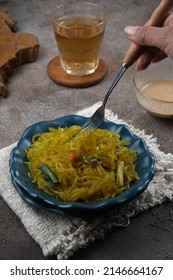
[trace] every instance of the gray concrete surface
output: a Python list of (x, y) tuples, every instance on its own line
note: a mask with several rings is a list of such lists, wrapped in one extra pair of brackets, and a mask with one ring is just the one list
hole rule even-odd
[[(17, 32), (29, 32), (37, 35), (40, 43), (40, 50), (38, 59), (35, 63), (22, 65), (14, 71), (13, 75), (9, 80), (8, 87), (10, 93), (8, 99), (0, 98), (0, 149), (18, 140), (25, 128), (32, 123), (42, 120), (53, 119), (68, 114), (72, 114), (103, 99), (106, 90), (117, 73), (129, 44), (123, 32), (124, 27), (128, 25), (143, 24), (150, 14), (151, 10), (158, 4), (159, 0), (129, 0), (125, 1), (117, 0), (110, 0), (106, 1), (109, 17), (101, 54), (102, 58), (106, 60), (109, 66), (109, 72), (102, 82), (92, 87), (83, 89), (71, 89), (56, 84), (47, 76), (47, 65), (51, 58), (58, 54), (50, 20), (50, 13), (52, 8), (63, 1), (53, 0), (12, 0), (6, 1), (0, 0), (0, 9), (6, 9), (18, 22)], [(171, 203), (165, 203), (131, 219), (131, 224), (126, 228), (115, 228), (102, 240), (98, 240), (86, 248), (77, 252), (71, 259), (173, 259), (173, 209)], [(138, 104), (135, 95), (133, 82), (134, 66), (132, 66), (121, 80), (108, 102), (107, 107), (117, 113), (119, 117), (139, 128), (145, 130), (146, 134), (153, 134), (164, 153), (173, 152), (172, 142), (173, 136), (173, 121), (169, 119), (160, 119), (147, 114)], [(3, 200), (0, 197), (0, 259), (45, 259), (40, 248), (27, 233), (20, 221)], [(104, 4), (105, 0), (89, 1)]]

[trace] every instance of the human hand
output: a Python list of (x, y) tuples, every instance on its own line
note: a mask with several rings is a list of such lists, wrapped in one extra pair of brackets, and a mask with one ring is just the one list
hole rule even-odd
[(146, 26), (128, 26), (124, 28), (125, 33), (131, 42), (132, 42), (138, 45), (146, 46), (142, 55), (138, 58), (137, 63), (137, 68), (138, 70), (142, 70), (146, 68), (150, 65), (151, 62), (155, 63), (167, 57), (167, 56), (173, 59), (173, 13), (171, 13), (166, 18), (162, 27)]

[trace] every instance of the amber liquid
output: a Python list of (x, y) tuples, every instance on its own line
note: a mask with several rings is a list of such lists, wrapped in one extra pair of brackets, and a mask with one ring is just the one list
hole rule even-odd
[(58, 21), (58, 24), (54, 24), (54, 28), (55, 36), (60, 56), (60, 61), (63, 68), (67, 73), (81, 76), (93, 73), (96, 69), (98, 65), (99, 59), (99, 54), (100, 48), (104, 33), (104, 24), (98, 19), (93, 17), (81, 15), (82, 16), (78, 16), (64, 17)]
[(158, 100), (170, 102), (173, 102), (173, 82), (171, 81), (159, 81), (157, 82), (151, 83), (147, 85), (143, 88), (142, 87), (142, 91), (146, 93), (146, 95), (147, 95), (154, 98)]
[(173, 116), (173, 81), (163, 80), (159, 81), (158, 81), (148, 84), (141, 89), (148, 98), (144, 99), (142, 98), (141, 100), (143, 104), (143, 107), (152, 114), (153, 114), (160, 117), (168, 118), (172, 118)]

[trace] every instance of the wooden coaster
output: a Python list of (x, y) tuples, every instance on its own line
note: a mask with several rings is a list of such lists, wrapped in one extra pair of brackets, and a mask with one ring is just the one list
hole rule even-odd
[(77, 88), (88, 87), (98, 83), (104, 78), (107, 73), (108, 69), (108, 67), (106, 63), (103, 59), (100, 58), (98, 67), (94, 73), (84, 76), (79, 76), (67, 74), (62, 68), (60, 64), (60, 61), (59, 56), (55, 56), (48, 64), (47, 69), (49, 77), (55, 82), (61, 85), (69, 87), (75, 87)]

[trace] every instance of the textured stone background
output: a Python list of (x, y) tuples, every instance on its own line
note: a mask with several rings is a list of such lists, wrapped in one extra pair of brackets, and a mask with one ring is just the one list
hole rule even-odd
[[(9, 95), (8, 99), (0, 98), (0, 148), (4, 147), (19, 139), (24, 129), (33, 123), (42, 120), (53, 119), (68, 114), (72, 114), (103, 99), (105, 93), (118, 71), (123, 61), (124, 54), (130, 45), (124, 34), (123, 30), (126, 25), (142, 25), (149, 16), (154, 7), (158, 4), (160, 0), (129, 0), (125, 1), (117, 0), (107, 0), (106, 4), (109, 14), (106, 31), (101, 51), (101, 57), (107, 61), (109, 68), (109, 72), (102, 82), (90, 88), (78, 89), (66, 88), (55, 83), (47, 76), (47, 63), (58, 54), (50, 20), (51, 9), (64, 1), (46, 0), (14, 0), (4, 1), (0, 0), (0, 9), (6, 9), (18, 22), (17, 33), (27, 32), (37, 35), (40, 43), (39, 57), (36, 62), (18, 67), (10, 78), (8, 83)], [(173, 212), (172, 205), (168, 203), (154, 208), (147, 212), (139, 215), (132, 219), (130, 226), (126, 228), (115, 229), (106, 235), (105, 239), (96, 241), (91, 245), (75, 254), (71, 259), (173, 259), (172, 235), (173, 229)], [(145, 130), (146, 134), (153, 134), (161, 148), (165, 153), (173, 151), (172, 145), (173, 133), (172, 120), (156, 118), (146, 113), (139, 105), (136, 99), (133, 82), (135, 66), (132, 66), (126, 73), (115, 89), (107, 104), (107, 108), (118, 114), (119, 118), (123, 119), (137, 128)], [(0, 197), (0, 259), (45, 259), (39, 247), (26, 232), (20, 221), (4, 202)], [(104, 4), (103, 0), (93, 1), (89, 1)]]

